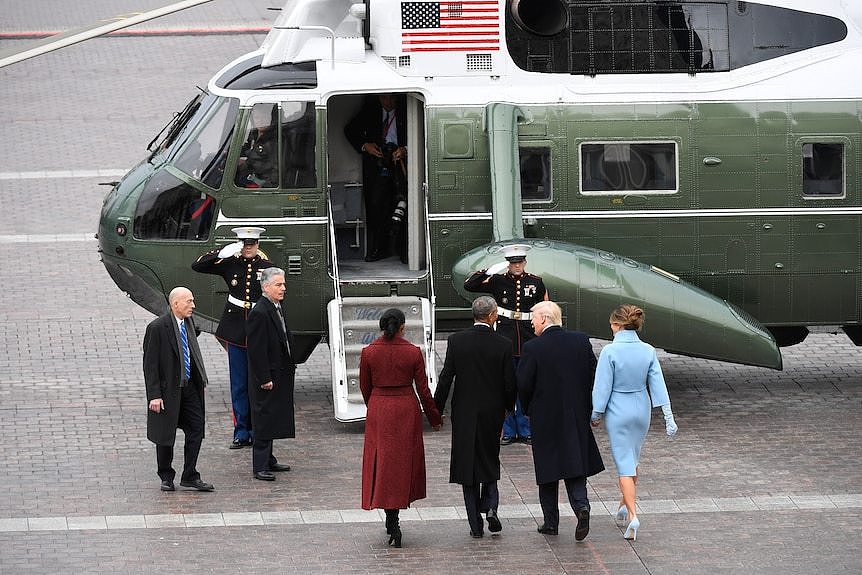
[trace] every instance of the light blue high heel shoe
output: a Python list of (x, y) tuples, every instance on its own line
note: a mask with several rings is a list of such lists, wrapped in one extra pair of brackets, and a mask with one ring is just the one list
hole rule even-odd
[(620, 506), (616, 514), (615, 519), (618, 521), (626, 521), (628, 518), (628, 513), (627, 508), (623, 505), (624, 506)]
[(624, 538), (628, 540), (636, 540), (637, 535), (637, 531), (639, 527), (639, 519), (635, 516), (628, 525), (624, 534)]

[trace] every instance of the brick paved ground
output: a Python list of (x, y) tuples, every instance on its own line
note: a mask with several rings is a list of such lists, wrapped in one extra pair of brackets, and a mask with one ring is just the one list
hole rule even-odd
[[(563, 535), (548, 538), (535, 533), (538, 500), (528, 445), (503, 447), (502, 536), (475, 541), (468, 537), (459, 488), (448, 484), (449, 429), (425, 435), (429, 497), (404, 514), (405, 549), (386, 548), (381, 517), (358, 510), (362, 424), (338, 424), (332, 417), (327, 347), (320, 347), (297, 376), (297, 440), (276, 442), (276, 453), (295, 468), (271, 484), (251, 479), (249, 450), (228, 451), (231, 433), (225, 356), (210, 335), (201, 339), (212, 383), (207, 392), (207, 435), (198, 466), (217, 491), (161, 493), (154, 470), (154, 447), (145, 440), (145, 404), (140, 367), (142, 331), (151, 317), (118, 292), (99, 263), (93, 234), (105, 188), (96, 185), (139, 160), (148, 141), (211, 73), (231, 58), (260, 44), (261, 36), (237, 36), (103, 39), (0, 71), (0, 285), (12, 286), (0, 300), (0, 465), (6, 495), (0, 498), (0, 573), (177, 573), (182, 572), (397, 573), (478, 572), (622, 574), (725, 573), (825, 574), (862, 572), (862, 553), (858, 546), (862, 509), (860, 422), (862, 402), (862, 353), (843, 335), (821, 330), (800, 346), (784, 350), (785, 372), (661, 355), (681, 433), (668, 441), (656, 418), (643, 454), (639, 490), (642, 526), (637, 543), (625, 542), (609, 513), (617, 496), (613, 467), (590, 480), (593, 513), (592, 532), (584, 544), (574, 544), (571, 512), (563, 518)], [(150, 7), (161, 2), (90, 1), (70, 12), (65, 2), (28, 3), (0, 24), (2, 31), (53, 29), (82, 24), (94, 16)], [(274, 16), (260, 0), (238, 3), (219, 0), (161, 24), (166, 27), (255, 24)], [(609, 453), (604, 432), (597, 433), (603, 454)]]

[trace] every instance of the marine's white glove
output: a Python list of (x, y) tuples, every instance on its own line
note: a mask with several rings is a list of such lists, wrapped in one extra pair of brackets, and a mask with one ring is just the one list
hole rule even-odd
[(670, 404), (662, 406), (666, 427), (666, 432), (669, 437), (674, 437), (678, 430), (678, 427), (674, 419)]
[(243, 241), (237, 241), (222, 248), (219, 252), (218, 257), (222, 259), (232, 257), (241, 252), (243, 245)]
[(491, 276), (497, 274), (504, 272), (503, 271), (508, 269), (508, 261), (503, 261), (505, 262), (500, 262), (489, 267), (485, 272), (486, 275)]

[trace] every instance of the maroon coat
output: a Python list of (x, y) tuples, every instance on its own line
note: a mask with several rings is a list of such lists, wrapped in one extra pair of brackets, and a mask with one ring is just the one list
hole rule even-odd
[(426, 485), (422, 416), (413, 387), (414, 381), (429, 423), (434, 427), (442, 422), (427, 383), (424, 360), (420, 349), (399, 336), (389, 340), (381, 337), (362, 350), (360, 361), (360, 388), (367, 407), (362, 475), (362, 509), (405, 509), (413, 501), (426, 498)]

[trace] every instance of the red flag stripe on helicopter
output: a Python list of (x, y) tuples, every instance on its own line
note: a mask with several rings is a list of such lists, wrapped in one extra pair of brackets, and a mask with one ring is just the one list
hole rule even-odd
[(405, 2), (401, 4), (402, 27), (402, 51), (407, 52), (470, 51), (499, 51), (499, 9), (497, 0), (466, 0), (462, 2)]

